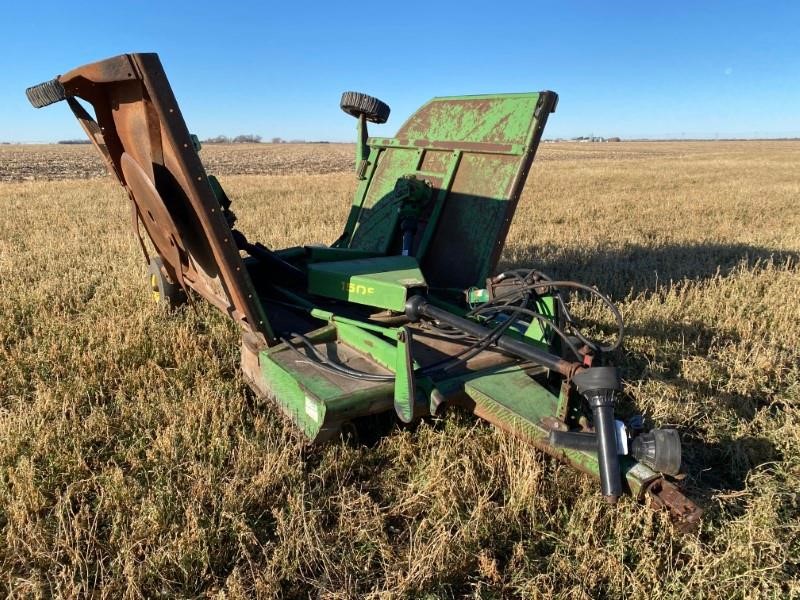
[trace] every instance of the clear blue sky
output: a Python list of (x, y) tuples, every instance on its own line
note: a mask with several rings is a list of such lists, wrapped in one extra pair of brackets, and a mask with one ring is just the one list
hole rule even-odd
[(800, 136), (800, 2), (558, 2), (553, 0), (520, 2), (377, 2), (373, 0), (315, 3), (307, 1), (221, 2), (120, 1), (68, 2), (12, 0), (4, 4), (0, 25), (0, 140), (47, 141), (83, 136), (64, 103), (36, 111), (26, 103), (24, 88), (80, 65), (128, 51), (158, 51), (191, 130), (202, 137), (248, 133), (289, 138), (352, 140), (354, 122), (338, 110), (340, 92), (351, 89), (373, 94), (392, 106), (390, 122), (372, 133), (389, 136), (415, 108), (434, 95), (553, 90), (560, 94), (559, 108), (547, 127), (546, 138), (593, 135), (633, 137)]

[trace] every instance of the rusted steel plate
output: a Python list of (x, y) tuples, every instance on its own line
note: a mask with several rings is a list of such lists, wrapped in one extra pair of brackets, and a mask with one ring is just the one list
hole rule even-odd
[[(272, 332), (241, 258), (223, 210), (209, 182), (157, 54), (127, 54), (79, 67), (59, 77), (73, 111), (91, 140), (106, 160), (109, 169), (128, 191), (136, 218), (142, 223), (163, 261), (167, 276), (189, 287), (236, 320), (244, 330), (263, 334), (269, 342), (273, 340)], [(96, 114), (96, 121), (76, 99), (80, 98), (91, 104)]]

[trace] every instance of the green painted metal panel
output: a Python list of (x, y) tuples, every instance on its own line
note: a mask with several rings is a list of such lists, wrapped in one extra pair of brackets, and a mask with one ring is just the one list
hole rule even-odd
[(378, 166), (381, 161), (383, 148), (371, 148), (367, 160), (367, 168), (363, 177), (359, 182), (343, 233), (332, 245), (332, 247), (346, 247), (351, 244), (352, 235), (359, 222), (366, 195), (372, 184), (372, 179)]
[[(462, 158), (441, 211), (435, 233), (431, 235), (426, 254), (421, 261), (422, 270), (429, 276), (430, 284), (436, 287), (466, 287), (483, 285), (494, 268), (505, 239), (505, 232), (510, 224), (513, 208), (510, 204), (515, 180), (521, 165), (520, 157), (465, 153)], [(457, 262), (453, 260), (453, 255), (461, 257)]]
[[(535, 318), (531, 318), (531, 322), (524, 334), (525, 337), (549, 347), (549, 343), (552, 338), (553, 332), (552, 328)], [(552, 320), (555, 318), (555, 299), (551, 296), (537, 298), (536, 305), (536, 311), (540, 314)]]
[(392, 256), (384, 257), (311, 264), (308, 269), (308, 289), (312, 294), (403, 312), (409, 290), (424, 289), (427, 285), (416, 261), (413, 257)]
[[(339, 432), (341, 422), (363, 415), (391, 410), (394, 386), (392, 382), (355, 382), (313, 367), (309, 360), (303, 360), (284, 344), (260, 352), (259, 360), (265, 383), (271, 396), (286, 414), (311, 441), (325, 440)], [(351, 340), (358, 335), (353, 326), (338, 324), (326, 326), (308, 335), (313, 342), (334, 342), (340, 334), (339, 328), (347, 329)], [(379, 346), (383, 362), (393, 361), (395, 348), (377, 337), (362, 331), (361, 345), (373, 349)]]
[(343, 235), (336, 245), (389, 254), (400, 253), (399, 211), (402, 203), (393, 192), (398, 179), (412, 175), (427, 182), (433, 190), (435, 199), (421, 213), (412, 253), (417, 258), (429, 284), (434, 287), (466, 289), (471, 286), (480, 286), (496, 265), (520, 194), (548, 115), (555, 106), (557, 96), (551, 92), (434, 98), (412, 115), (392, 139), (371, 138), (368, 177), (359, 188)]
[(297, 377), (272, 360), (266, 353), (262, 353), (260, 360), (262, 372), (267, 383), (273, 400), (277, 402), (282, 410), (303, 433), (309, 440), (315, 440), (319, 435), (325, 419), (326, 407), (324, 402), (302, 388)]
[(402, 140), (394, 138), (370, 138), (369, 142), (374, 147), (382, 150), (391, 148), (415, 150), (457, 152), (472, 151), (482, 154), (494, 154), (521, 155), (526, 152), (526, 147), (522, 144), (483, 144), (471, 142), (458, 142), (422, 140)]
[(397, 180), (406, 175), (415, 173), (419, 162), (419, 153), (417, 149), (384, 151), (368, 184), (363, 190), (363, 197), (357, 198), (351, 210), (353, 221), (352, 235), (347, 245), (352, 248), (383, 253), (389, 252), (390, 245), (397, 231), (399, 218), (398, 210), (401, 204), (393, 194)]
[(361, 329), (379, 333), (388, 338), (395, 339), (395, 329), (383, 326), (344, 317), (322, 309), (316, 308), (310, 308), (309, 313), (316, 318), (336, 324), (349, 324)]
[(414, 371), (414, 363), (411, 355), (410, 332), (407, 327), (403, 327), (398, 331), (397, 340), (394, 397), (394, 406), (396, 414), (403, 422), (408, 423), (412, 421), (414, 414), (415, 394)]
[(470, 379), (465, 384), (465, 392), (477, 401), (476, 395), (486, 400), (486, 408), (499, 411), (498, 414), (510, 413), (523, 424), (532, 424), (540, 432), (544, 431), (541, 427), (541, 419), (555, 415), (558, 407), (558, 398), (528, 375), (519, 366), (512, 366)]
[(422, 258), (426, 255), (436, 229), (436, 224), (441, 216), (443, 210), (463, 155), (462, 151), (454, 151), (450, 157), (444, 174), (440, 176), (439, 187), (436, 193), (436, 197), (427, 222), (416, 250), (415, 256)]
[[(386, 340), (371, 333), (360, 326), (348, 323), (336, 322), (336, 328), (339, 339), (344, 343), (357, 350), (366, 354), (373, 360), (385, 368), (394, 371), (397, 361), (397, 347)], [(395, 338), (398, 330), (391, 330)]]
[(442, 97), (432, 99), (411, 117), (403, 126), (397, 136), (402, 139), (415, 140), (456, 141), (470, 143), (503, 144), (524, 144), (527, 140), (531, 124), (531, 117), (536, 107), (539, 97), (538, 93)]

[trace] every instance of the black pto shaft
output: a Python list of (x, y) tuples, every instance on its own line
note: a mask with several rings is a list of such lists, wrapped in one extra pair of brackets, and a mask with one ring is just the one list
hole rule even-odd
[[(647, 433), (642, 433), (632, 439), (629, 444), (629, 453), (632, 457), (655, 471), (674, 476), (681, 473), (681, 450), (680, 437), (678, 431), (674, 429), (654, 429)], [(555, 447), (568, 448), (588, 452), (597, 452), (597, 434), (592, 432), (551, 430), (549, 438), (550, 444)]]
[[(491, 334), (491, 331), (479, 323), (454, 315), (448, 311), (433, 305), (421, 296), (417, 295), (410, 298), (406, 303), (405, 312), (407, 317), (413, 321), (418, 321), (423, 316), (450, 326), (477, 338), (482, 339)], [(499, 335), (495, 341), (496, 346), (505, 351), (521, 358), (529, 360), (556, 372), (566, 377), (572, 377), (578, 370), (582, 368), (580, 364), (567, 361), (545, 351), (506, 335)]]
[(586, 399), (592, 411), (596, 438), (599, 470), (600, 474), (601, 492), (609, 503), (614, 504), (622, 493), (622, 484), (616, 437), (614, 413), (615, 395), (622, 387), (616, 367), (595, 367), (581, 372), (574, 376), (573, 381), (579, 391)]

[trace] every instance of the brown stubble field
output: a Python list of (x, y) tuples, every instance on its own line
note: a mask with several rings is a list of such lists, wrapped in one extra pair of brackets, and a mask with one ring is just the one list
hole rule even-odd
[[(0, 594), (15, 597), (97, 597), (558, 598), (769, 598), (800, 597), (800, 206), (800, 142), (665, 142), (604, 144), (543, 144), (515, 218), (500, 267), (529, 266), (597, 285), (618, 300), (629, 327), (625, 347), (617, 355), (629, 394), (655, 425), (679, 427), (684, 440), (688, 491), (707, 512), (697, 533), (678, 535), (664, 517), (627, 499), (611, 509), (599, 499), (595, 483), (465, 414), (454, 413), (412, 429), (396, 429), (374, 447), (335, 444), (307, 450), (268, 404), (252, 395), (239, 374), (237, 329), (208, 307), (168, 312), (151, 303), (123, 195), (86, 146), (0, 146)], [(247, 236), (273, 247), (331, 241), (339, 235), (354, 186), (349, 145), (206, 147), (201, 154), (210, 172), (219, 175)], [(587, 324), (608, 325), (608, 317), (587, 304), (577, 307)]]
[[(354, 146), (350, 144), (320, 144), (250, 144), (206, 145), (202, 152), (205, 166), (209, 173), (220, 175), (278, 175), (290, 173), (326, 174), (347, 171), (353, 164)], [(49, 144), (35, 145), (0, 145), (0, 182), (75, 179), (102, 177), (106, 176), (106, 170), (99, 154), (91, 144), (64, 145)]]

